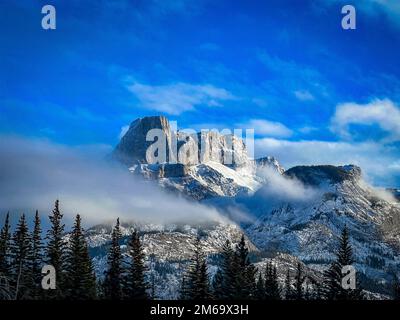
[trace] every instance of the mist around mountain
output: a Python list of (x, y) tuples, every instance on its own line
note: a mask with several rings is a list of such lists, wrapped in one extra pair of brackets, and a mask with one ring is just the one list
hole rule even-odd
[[(400, 241), (400, 205), (396, 197), (396, 192), (370, 186), (363, 179), (362, 168), (347, 163), (342, 166), (323, 165), (307, 166), (298, 166), (285, 170), (274, 157), (270, 156), (255, 160), (246, 158), (246, 146), (233, 147), (233, 153), (240, 161), (225, 166), (221, 157), (226, 151), (222, 136), (216, 136), (215, 143), (211, 140), (206, 150), (220, 151), (209, 155), (201, 163), (179, 164), (148, 164), (146, 160), (135, 153), (136, 148), (132, 138), (137, 136), (137, 130), (150, 122), (159, 122), (167, 137), (175, 134), (179, 136), (179, 132), (171, 132), (166, 119), (145, 118), (134, 121), (114, 152), (117, 157), (121, 157), (121, 150), (130, 150), (132, 158), (124, 157), (125, 162), (133, 173), (157, 182), (163, 187), (174, 192), (182, 193), (189, 197), (216, 208), (233, 222), (240, 226), (258, 251), (268, 255), (288, 254), (299, 259), (312, 269), (322, 272), (334, 258), (334, 249), (342, 229), (348, 227), (355, 254), (355, 265), (364, 283), (371, 291), (388, 294), (393, 274), (398, 274)], [(191, 141), (186, 139), (180, 147), (187, 145), (189, 152), (196, 153), (198, 150)]]
[[(211, 284), (217, 278), (225, 241), (229, 241), (234, 249), (243, 235), (249, 252), (249, 257), (256, 274), (271, 266), (277, 269), (276, 280), (280, 288), (284, 289), (287, 273), (294, 277), (300, 264), (307, 280), (301, 285), (315, 298), (327, 271), (335, 260), (338, 246), (344, 230), (348, 230), (354, 268), (365, 297), (372, 299), (386, 299), (393, 296), (392, 284), (399, 272), (400, 248), (400, 204), (397, 198), (397, 189), (376, 189), (363, 180), (362, 168), (349, 164), (338, 166), (327, 165), (301, 166), (286, 169), (271, 155), (256, 159), (249, 158), (245, 142), (233, 135), (227, 136), (216, 132), (187, 133), (172, 129), (166, 117), (148, 117), (135, 120), (114, 150), (98, 148), (86, 153), (80, 148), (70, 148), (39, 140), (34, 142), (12, 137), (1, 142), (0, 163), (7, 173), (1, 182), (5, 191), (1, 195), (2, 210), (14, 212), (31, 212), (33, 208), (40, 210), (45, 231), (51, 227), (43, 217), (50, 210), (53, 199), (60, 199), (67, 228), (73, 224), (73, 217), (79, 212), (85, 219), (86, 229), (84, 233), (96, 277), (102, 284), (106, 279), (116, 217), (121, 217), (119, 246), (124, 261), (130, 259), (129, 243), (131, 235), (137, 233), (143, 246), (146, 281), (153, 283), (152, 294), (158, 299), (180, 299), (183, 280), (199, 244), (207, 264), (207, 276)], [(147, 132), (153, 129), (161, 130), (168, 151), (175, 149), (177, 154), (168, 152), (168, 157), (160, 163), (157, 152), (148, 154), (153, 141), (146, 141)], [(25, 191), (24, 204), (13, 191), (17, 189)], [(67, 244), (71, 243), (71, 232), (62, 235)]]

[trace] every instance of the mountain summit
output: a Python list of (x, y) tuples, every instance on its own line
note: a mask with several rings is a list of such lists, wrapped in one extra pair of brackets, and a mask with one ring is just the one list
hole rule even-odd
[[(281, 175), (285, 171), (274, 157), (270, 157), (254, 160), (250, 158), (243, 140), (232, 134), (225, 135), (215, 131), (192, 132), (180, 131), (172, 126), (166, 117), (160, 116), (139, 118), (132, 122), (128, 130), (114, 150), (113, 157), (128, 167), (130, 171), (145, 178), (156, 180), (164, 187), (182, 192), (192, 198), (199, 200), (219, 196), (226, 196), (231, 197), (241, 193), (247, 194), (255, 192), (262, 184), (264, 178), (258, 174), (260, 169), (266, 167), (272, 168)], [(151, 150), (152, 145), (157, 143), (164, 148), (165, 155), (160, 162), (160, 150)], [(155, 140), (154, 133), (160, 135)]]

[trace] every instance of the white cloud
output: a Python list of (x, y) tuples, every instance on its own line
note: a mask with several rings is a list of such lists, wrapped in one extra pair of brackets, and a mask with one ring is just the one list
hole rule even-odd
[(300, 128), (299, 127), (298, 131), (303, 134), (309, 134), (315, 132), (319, 130), (319, 128), (312, 126), (305, 126)]
[(386, 99), (384, 100), (375, 100), (367, 104), (347, 103), (340, 104), (337, 106), (335, 114), (331, 121), (331, 130), (343, 137), (348, 138), (352, 137), (349, 131), (349, 126), (353, 124), (366, 125), (371, 125), (375, 124), (388, 133), (387, 140), (396, 141), (400, 141), (400, 110), (398, 106), (394, 104), (391, 100)]
[(315, 98), (309, 91), (305, 90), (298, 90), (294, 91), (294, 94), (298, 100), (303, 101), (311, 101), (315, 100)]
[(223, 220), (216, 210), (207, 206), (189, 201), (175, 195), (164, 193), (157, 185), (144, 182), (133, 175), (127, 169), (110, 163), (104, 160), (110, 149), (96, 146), (88, 146), (77, 148), (59, 145), (41, 140), (34, 140), (5, 136), (0, 136), (0, 177), (0, 214), (9, 211), (13, 214), (29, 213), (37, 209), (43, 214), (48, 214), (51, 210), (55, 199), (59, 199), (67, 221), (71, 221), (74, 215), (80, 213), (84, 219), (85, 224), (90, 225), (114, 220), (118, 217), (125, 221), (149, 221), (157, 223), (164, 223), (180, 221), (185, 222), (219, 221)]
[(293, 141), (269, 138), (255, 140), (255, 148), (257, 157), (268, 155), (274, 156), (287, 168), (298, 165), (319, 165), (327, 164), (336, 165), (355, 164), (362, 168), (365, 178), (370, 182), (374, 184), (389, 186), (393, 185), (396, 186), (400, 178), (400, 168), (398, 165), (398, 150), (395, 148), (372, 142), (355, 143), (318, 141)]
[(275, 122), (262, 119), (252, 119), (246, 123), (238, 124), (239, 127), (249, 129), (254, 129), (256, 135), (268, 136), (273, 137), (287, 137), (291, 136), (293, 132), (287, 127), (283, 124), (279, 122)]
[(258, 193), (263, 197), (272, 199), (277, 200), (281, 200), (283, 199), (293, 201), (306, 201), (315, 197), (318, 191), (310, 187), (306, 186), (297, 179), (288, 178), (282, 175), (275, 170), (274, 169), (265, 167), (258, 173), (265, 178), (268, 183), (261, 188)]
[(186, 111), (194, 110), (196, 106), (204, 105), (211, 107), (221, 106), (222, 101), (232, 100), (236, 99), (235, 96), (228, 91), (222, 88), (219, 88), (209, 84), (201, 85), (196, 85), (185, 83), (177, 83), (173, 84), (156, 86), (146, 85), (136, 82), (133, 84), (128, 86), (128, 89), (138, 98), (143, 108), (164, 112), (173, 115), (178, 115)]

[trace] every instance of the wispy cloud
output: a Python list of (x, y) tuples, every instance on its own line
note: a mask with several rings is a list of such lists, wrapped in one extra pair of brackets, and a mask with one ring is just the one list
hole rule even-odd
[(254, 129), (256, 134), (261, 136), (278, 137), (282, 138), (291, 136), (293, 134), (292, 130), (287, 127), (283, 124), (279, 122), (276, 122), (263, 119), (252, 119), (245, 123), (237, 124), (238, 127), (250, 129)]
[(298, 100), (303, 101), (313, 101), (315, 98), (309, 91), (305, 90), (297, 90), (293, 92), (295, 93), (294, 94)]
[(143, 108), (167, 113), (173, 115), (178, 115), (186, 111), (194, 110), (196, 107), (201, 106), (216, 107), (221, 106), (223, 101), (232, 100), (236, 99), (236, 97), (226, 89), (216, 87), (210, 84), (198, 85), (180, 82), (173, 84), (155, 86), (143, 84), (136, 82), (128, 86), (128, 88), (137, 98)]
[(0, 214), (9, 211), (13, 213), (30, 212), (36, 209), (46, 213), (50, 212), (54, 199), (59, 199), (62, 205), (63, 212), (69, 221), (79, 212), (84, 218), (86, 223), (91, 224), (105, 222), (120, 217), (126, 221), (134, 220), (162, 223), (181, 221), (221, 221), (221, 217), (216, 210), (200, 204), (189, 201), (175, 195), (165, 193), (156, 185), (144, 182), (132, 174), (125, 168), (107, 162), (103, 159), (111, 149), (97, 146), (87, 147), (69, 147), (42, 140), (1, 136), (0, 143), (0, 203)]
[(258, 194), (265, 198), (276, 201), (284, 200), (295, 201), (307, 201), (314, 197), (317, 194), (317, 190), (315, 190), (311, 187), (306, 186), (298, 180), (286, 177), (279, 173), (274, 169), (266, 167), (260, 170), (259, 174), (264, 177), (267, 182), (258, 192)]
[(380, 100), (378, 99), (366, 104), (358, 104), (353, 102), (340, 104), (337, 106), (335, 114), (331, 120), (332, 126), (331, 125), (332, 130), (340, 135), (340, 136), (348, 139), (351, 138), (350, 127), (352, 125), (378, 125), (381, 129), (387, 133), (385, 140), (388, 141), (400, 141), (400, 108), (392, 101), (388, 99)]
[(378, 142), (362, 142), (358, 143), (342, 142), (334, 142), (313, 140), (299, 141), (291, 141), (283, 139), (264, 138), (255, 140), (255, 148), (257, 157), (268, 155), (273, 155), (287, 168), (298, 165), (311, 165), (326, 164), (337, 165), (354, 164), (361, 167), (365, 176), (368, 181), (376, 184), (395, 185), (400, 177), (400, 166), (398, 166), (398, 149), (386, 146)]

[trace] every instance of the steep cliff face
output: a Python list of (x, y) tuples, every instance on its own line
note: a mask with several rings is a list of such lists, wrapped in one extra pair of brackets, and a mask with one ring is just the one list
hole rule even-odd
[[(227, 196), (231, 197), (239, 194), (254, 193), (261, 185), (265, 179), (258, 174), (259, 168), (270, 167), (282, 174), (284, 170), (274, 158), (268, 157), (258, 160), (251, 160), (247, 153), (246, 146), (242, 140), (232, 134), (224, 135), (214, 131), (203, 131), (199, 133), (191, 133), (172, 130), (168, 119), (161, 117), (145, 117), (134, 121), (113, 152), (113, 157), (127, 166), (130, 171), (146, 178), (156, 180), (163, 186), (171, 190), (176, 190), (182, 192), (186, 195), (197, 200), (220, 196)], [(156, 151), (153, 147), (157, 145), (164, 147), (165, 157), (160, 157), (160, 150)], [(152, 135), (147, 134), (154, 129), (161, 129), (157, 132), (152, 132), (161, 135), (155, 139)], [(164, 143), (158, 144), (161, 138)], [(152, 140), (146, 142), (146, 137)]]
[(147, 141), (146, 137), (151, 129), (160, 129), (166, 140), (166, 153), (167, 157), (166, 161), (169, 161), (169, 151), (172, 147), (172, 140), (170, 124), (167, 118), (162, 116), (154, 116), (152, 117), (146, 117), (137, 119), (131, 123), (128, 130), (114, 150), (113, 155), (114, 158), (128, 166), (138, 163), (154, 163), (153, 159), (148, 155), (146, 156), (146, 152), (153, 143), (153, 139)]

